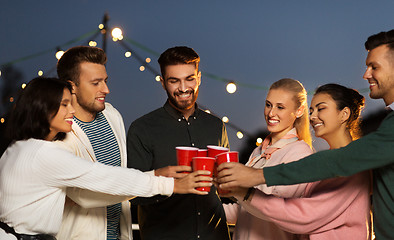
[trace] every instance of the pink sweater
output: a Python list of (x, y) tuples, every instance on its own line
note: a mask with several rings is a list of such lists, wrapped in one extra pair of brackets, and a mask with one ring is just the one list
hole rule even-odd
[(369, 227), (370, 225), (369, 220), (370, 204), (369, 197), (370, 183), (369, 181), (370, 177), (368, 173), (364, 172), (345, 178), (338, 178), (321, 181), (308, 184), (306, 191), (305, 198), (284, 199), (266, 195), (257, 189), (251, 201), (242, 201), (242, 206), (252, 214), (260, 218), (274, 223), (287, 231), (299, 234), (303, 234), (300, 239), (323, 240), (336, 240), (353, 239), (357, 240), (370, 239)]
[[(230, 224), (236, 224), (233, 236), (233, 240), (294, 240), (294, 234), (286, 232), (271, 222), (258, 218), (247, 212), (244, 208), (237, 204), (223, 204), (226, 215), (227, 221)], [(263, 166), (255, 165), (254, 167), (260, 168), (298, 160), (299, 159), (309, 155), (313, 152), (308, 145), (303, 141), (297, 141), (287, 145), (273, 153), (270, 159), (265, 162)], [(268, 187), (264, 184), (256, 187), (264, 193), (280, 197), (287, 198), (301, 197), (306, 189), (307, 184), (303, 184), (287, 186), (276, 186)], [(252, 154), (250, 159), (259, 154), (259, 150), (257, 147)]]

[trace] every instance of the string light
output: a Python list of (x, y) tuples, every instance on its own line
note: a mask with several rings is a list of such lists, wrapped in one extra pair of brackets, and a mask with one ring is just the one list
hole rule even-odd
[(89, 46), (94, 47), (95, 47), (97, 46), (97, 42), (92, 40), (90, 41), (89, 42)]
[(155, 78), (156, 81), (159, 82), (161, 81), (161, 78), (158, 74)]
[(132, 52), (128, 51), (126, 52), (125, 53), (125, 57), (127, 58), (131, 57), (131, 53)]
[(12, 102), (14, 102), (14, 98), (12, 97), (10, 97), (9, 101)]
[(0, 124), (1, 122), (3, 124), (5, 121), (4, 117), (3, 119), (2, 117), (0, 120)]
[(42, 70), (39, 70), (38, 72), (38, 76), (42, 76), (44, 74)]
[(104, 24), (99, 24), (98, 28), (101, 29), (103, 29), (104, 28)]
[(237, 89), (236, 84), (233, 82), (229, 82), (226, 87), (227, 92), (231, 94), (235, 92)]
[(263, 141), (263, 139), (261, 138), (257, 138), (256, 142), (256, 146), (262, 145), (261, 144)]
[(228, 123), (229, 121), (228, 117), (224, 116), (222, 119), (222, 120), (224, 123)]
[(242, 139), (244, 135), (243, 134), (241, 131), (238, 131), (236, 134), (239, 139)]
[(59, 49), (56, 53), (55, 55), (56, 59), (58, 59), (59, 60), (62, 56), (64, 53), (65, 52)]
[(113, 36), (113, 41), (115, 42), (119, 40), (122, 40), (123, 38), (123, 34), (121, 29), (119, 28), (113, 28), (112, 33), (111, 31), (112, 38)]
[(145, 62), (146, 60), (146, 63), (150, 63), (151, 61), (151, 59), (150, 58), (146, 58)]
[(26, 83), (23, 83), (21, 86), (22, 90), (23, 89), (26, 87)]
[(140, 66), (139, 70), (141, 71), (141, 72), (145, 70), (145, 66)]
[(0, 77), (1, 75), (1, 70), (0, 72)]
[(210, 114), (211, 113), (210, 110), (206, 109), (208, 110), (205, 110), (205, 112)]

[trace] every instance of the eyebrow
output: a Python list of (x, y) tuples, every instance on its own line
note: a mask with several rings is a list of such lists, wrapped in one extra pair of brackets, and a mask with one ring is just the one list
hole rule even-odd
[[(168, 77), (167, 80), (172, 80), (170, 79), (176, 80), (180, 80), (180, 78), (172, 77)], [(196, 74), (193, 74), (186, 76), (186, 79), (192, 77), (196, 77)]]
[(97, 78), (89, 80), (92, 82), (95, 81), (104, 81), (108, 79), (108, 75), (107, 77), (103, 79), (104, 78)]

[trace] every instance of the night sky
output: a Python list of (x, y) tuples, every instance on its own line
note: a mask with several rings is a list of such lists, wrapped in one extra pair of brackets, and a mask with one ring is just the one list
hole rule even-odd
[[(103, 36), (99, 35), (93, 39), (92, 32), (98, 29), (105, 13), (109, 14), (108, 29), (119, 27), (123, 30), (125, 47), (108, 37), (106, 50), (109, 59), (107, 65), (110, 93), (106, 99), (123, 114), (126, 130), (133, 120), (163, 105), (166, 99), (166, 94), (149, 68), (142, 72), (136, 54), (144, 59), (148, 57), (153, 60), (148, 66), (155, 71), (159, 70), (157, 62), (158, 54), (173, 46), (184, 45), (194, 48), (200, 54), (203, 77), (198, 103), (209, 109), (219, 117), (226, 116), (246, 134), (252, 134), (266, 127), (263, 114), (265, 96), (271, 83), (287, 76), (301, 81), (310, 93), (321, 84), (333, 82), (360, 90), (367, 100), (365, 115), (384, 107), (383, 100), (371, 100), (368, 96), (368, 82), (362, 79), (365, 68), (365, 58), (367, 54), (363, 45), (368, 36), (394, 28), (394, 0), (368, 1), (364, 0), (296, 1), (266, 1), (262, 0), (230, 1), (207, 0), (199, 1), (141, 1), (93, 1), (89, 0), (55, 1), (7, 1), (0, 2), (0, 66), (12, 62), (14, 68), (23, 74), (23, 82), (27, 82), (36, 76), (40, 69), (48, 76), (56, 76), (56, 59), (54, 55), (58, 47), (64, 50), (75, 45), (86, 45), (89, 40), (96, 40), (99, 47), (103, 47)], [(237, 129), (227, 126), (232, 150), (239, 150), (246, 138), (239, 140), (235, 135)], [(238, 83), (237, 93), (228, 94), (225, 89), (227, 80)], [(124, 56), (127, 46), (135, 52), (129, 59)], [(3, 73), (0, 77), (0, 88), (4, 86)]]

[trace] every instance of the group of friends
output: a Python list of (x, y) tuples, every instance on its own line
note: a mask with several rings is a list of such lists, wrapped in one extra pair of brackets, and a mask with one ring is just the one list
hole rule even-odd
[[(230, 162), (221, 164), (214, 179), (205, 175), (210, 172), (200, 170), (187, 174), (191, 167), (177, 166), (175, 146), (188, 146), (204, 148), (208, 145), (229, 146), (225, 124), (218, 118), (200, 109), (196, 102), (201, 82), (200, 57), (192, 48), (181, 46), (170, 48), (163, 52), (158, 59), (161, 71), (161, 83), (168, 97), (163, 106), (135, 120), (126, 132), (121, 114), (104, 99), (110, 91), (107, 85), (106, 55), (101, 48), (83, 46), (73, 47), (66, 51), (57, 63), (58, 78), (36, 78), (30, 81), (19, 96), (12, 111), (7, 130), (11, 143), (0, 159), (0, 239), (9, 240), (69, 240), (73, 239), (84, 240), (129, 240), (133, 238), (130, 205), (138, 205), (138, 220), (141, 238), (145, 240), (185, 239), (223, 240), (231, 238), (228, 225), (235, 224), (232, 239), (244, 240), (341, 239), (394, 239), (394, 158), (391, 151), (394, 145), (394, 115), (391, 110), (394, 106), (394, 30), (371, 35), (365, 43), (368, 53), (364, 78), (369, 82), (371, 99), (384, 99), (388, 114), (376, 131), (360, 138), (360, 116), (365, 100), (356, 90), (334, 83), (322, 85), (317, 88), (308, 107), (306, 91), (301, 82), (290, 78), (280, 79), (271, 85), (264, 102), (264, 114), (269, 134), (260, 146), (255, 148), (246, 164)], [(331, 149), (314, 153), (309, 125), (314, 129), (315, 136), (325, 140)], [(234, 204), (222, 203), (216, 188), (230, 190), (220, 197), (232, 197)], [(212, 186), (210, 192), (196, 191), (196, 187)]]

